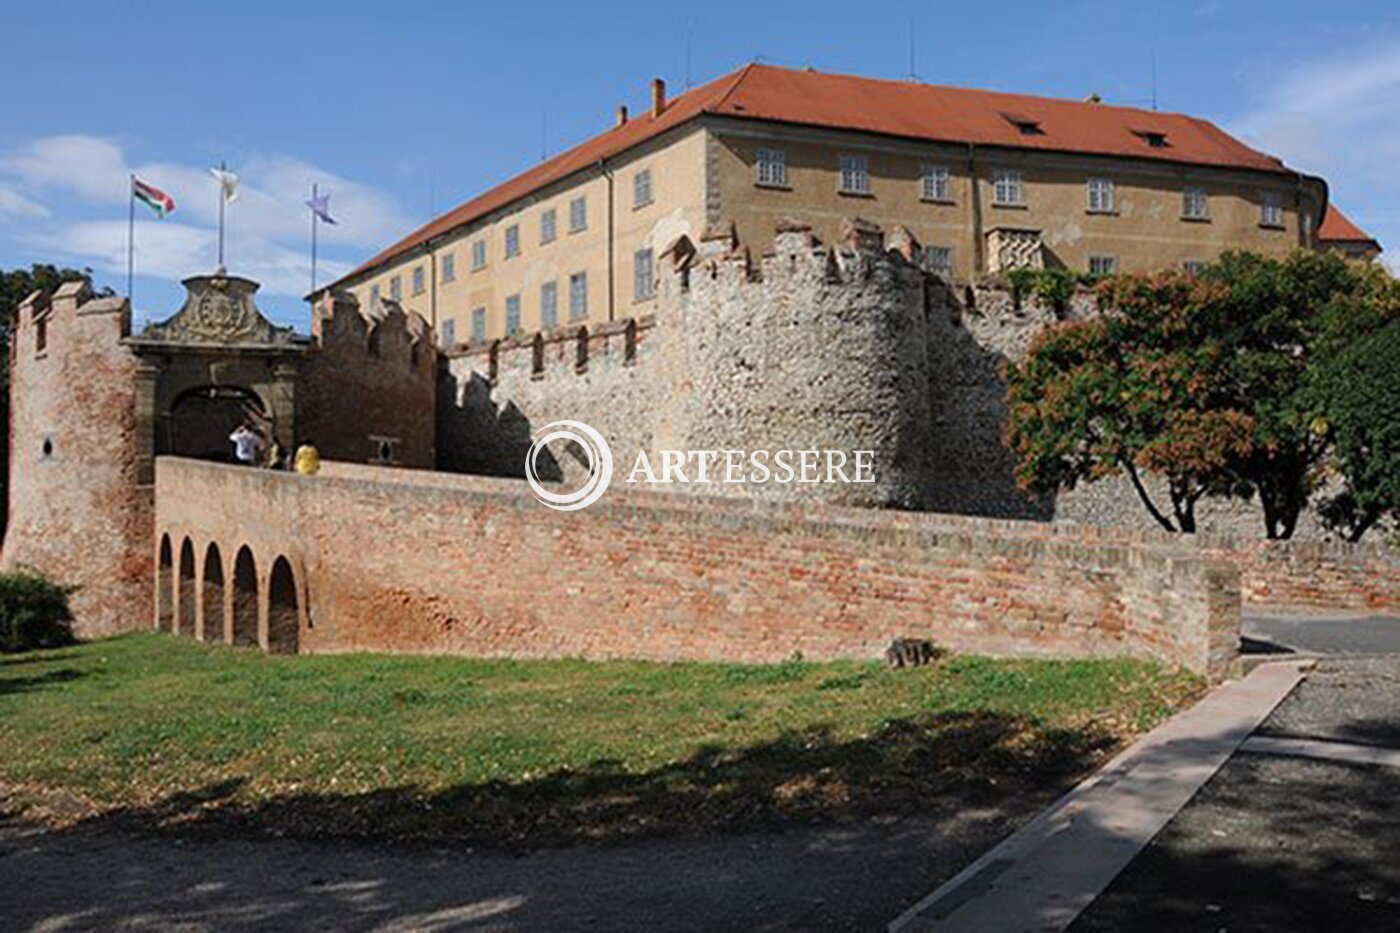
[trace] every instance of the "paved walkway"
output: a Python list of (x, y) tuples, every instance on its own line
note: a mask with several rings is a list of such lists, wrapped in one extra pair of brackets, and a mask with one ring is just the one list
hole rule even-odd
[(1264, 663), (1156, 730), (1113, 763), (896, 919), (890, 930), (1112, 931), (1271, 931), (1400, 930), (1400, 619), (1247, 619), (1245, 635)]

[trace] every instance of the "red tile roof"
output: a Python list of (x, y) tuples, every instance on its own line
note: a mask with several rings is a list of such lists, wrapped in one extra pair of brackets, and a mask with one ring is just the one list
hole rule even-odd
[[(457, 227), (473, 221), (543, 187), (704, 114), (860, 131), (922, 140), (1053, 151), (1065, 151), (1291, 174), (1282, 161), (1246, 146), (1207, 121), (1185, 115), (1093, 103), (825, 73), (752, 64), (674, 98), (659, 117), (642, 114), (524, 172), (431, 221), (385, 249), (333, 285), (341, 284)], [(1024, 133), (1016, 123), (1035, 123), (1037, 131)], [(1147, 137), (1161, 135), (1164, 145), (1153, 146)]]
[(1329, 203), (1317, 233), (1320, 242), (1359, 242), (1376, 243), (1375, 239), (1358, 227), (1335, 206)]

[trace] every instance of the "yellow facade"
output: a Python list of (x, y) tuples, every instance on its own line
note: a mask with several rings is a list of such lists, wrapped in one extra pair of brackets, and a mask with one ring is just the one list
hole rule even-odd
[[(703, 117), (523, 198), (349, 284), (364, 302), (376, 288), (432, 321), (444, 343), (463, 343), (543, 330), (547, 283), (555, 283), (556, 326), (593, 323), (643, 314), (648, 297), (636, 282), (635, 255), (650, 248), (653, 261), (682, 234), (696, 241), (706, 228), (733, 222), (743, 244), (767, 244), (779, 219), (807, 222), (824, 241), (834, 242), (842, 218), (859, 217), (885, 226), (904, 225), (926, 246), (947, 248), (953, 278), (964, 282), (998, 269), (989, 246), (1004, 231), (1035, 231), (1043, 264), (1081, 270), (1149, 271), (1207, 262), (1226, 249), (1248, 249), (1278, 256), (1310, 241), (1325, 195), (1321, 185), (1291, 175), (1110, 157), (898, 140), (856, 133)], [(843, 155), (866, 169), (866, 192), (841, 191)], [(759, 150), (782, 153), (781, 179), (760, 178), (756, 165)], [(1009, 172), (1019, 179), (1019, 204), (999, 204), (996, 176)], [(583, 274), (587, 310), (571, 313), (571, 279)], [(947, 172), (947, 187), (932, 198), (923, 178), (930, 171)], [(584, 229), (570, 229), (571, 202), (582, 198), (587, 205)], [(650, 200), (637, 201), (637, 174), (649, 173)], [(541, 234), (546, 212), (554, 211), (554, 238)]]

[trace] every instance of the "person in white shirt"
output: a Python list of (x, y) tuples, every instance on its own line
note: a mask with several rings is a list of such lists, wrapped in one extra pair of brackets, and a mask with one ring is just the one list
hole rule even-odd
[(260, 435), (245, 422), (238, 427), (228, 439), (235, 445), (235, 456), (238, 462), (244, 465), (255, 466), (260, 462), (260, 456), (265, 444)]

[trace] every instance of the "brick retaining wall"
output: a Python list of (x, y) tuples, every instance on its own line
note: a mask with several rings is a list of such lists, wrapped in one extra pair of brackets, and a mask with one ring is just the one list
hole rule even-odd
[(573, 514), (552, 511), (535, 502), (521, 481), (332, 464), (313, 479), (163, 457), (157, 469), (157, 537), (168, 533), (177, 552), (187, 536), (201, 555), (213, 541), (230, 568), (245, 544), (254, 555), (260, 587), (277, 557), (289, 559), (303, 601), (300, 651), (398, 650), (508, 656), (778, 661), (799, 652), (806, 658), (877, 657), (894, 637), (927, 637), (958, 650), (1010, 655), (1151, 656), (1219, 677), (1234, 657), (1239, 625), (1239, 572), (1230, 564), (1175, 542), (1124, 541), (1095, 531), (911, 513), (692, 498), (611, 490), (600, 503)]

